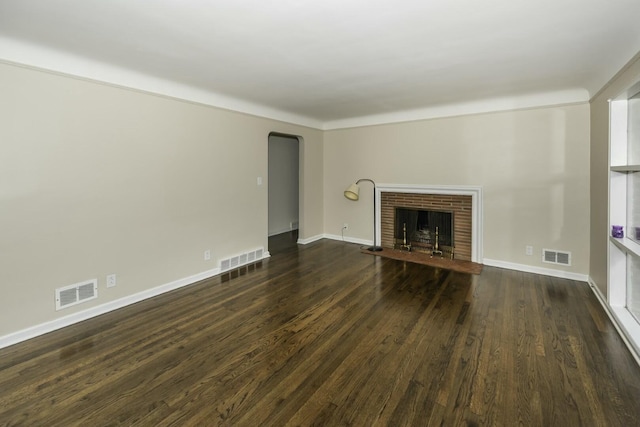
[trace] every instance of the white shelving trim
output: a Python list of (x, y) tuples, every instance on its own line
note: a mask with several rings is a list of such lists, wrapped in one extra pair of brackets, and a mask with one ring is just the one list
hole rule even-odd
[[(640, 81), (619, 95), (616, 99), (610, 101), (609, 170), (609, 234), (613, 225), (627, 226), (627, 191), (630, 174), (640, 171), (640, 165), (629, 164), (628, 150), (630, 141), (628, 140), (629, 110), (629, 99), (640, 91)], [(627, 237), (630, 230), (626, 230), (627, 236), (620, 238), (609, 237), (608, 264), (608, 290), (607, 301), (615, 318), (636, 351), (640, 353), (640, 324), (628, 309), (627, 298), (627, 282), (629, 278), (628, 270), (630, 257), (640, 258), (640, 244), (634, 240)]]

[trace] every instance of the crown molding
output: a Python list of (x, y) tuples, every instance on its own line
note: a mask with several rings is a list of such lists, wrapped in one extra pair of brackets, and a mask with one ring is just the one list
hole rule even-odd
[(250, 115), (322, 130), (323, 122), (308, 117), (294, 114), (192, 86), (168, 80), (79, 56), (7, 38), (0, 38), (0, 62), (46, 72), (50, 72), (64, 76), (127, 89), (131, 89), (152, 94), (191, 102)]
[(324, 123), (323, 130), (332, 130), (406, 122), (441, 118), (520, 110), (587, 103), (589, 102), (589, 92), (585, 89), (571, 89), (567, 90), (521, 95), (508, 97), (492, 98), (469, 102), (441, 105), (419, 109), (410, 110), (331, 121)]
[(589, 102), (589, 92), (585, 89), (576, 89), (487, 99), (381, 114), (327, 121), (312, 118), (258, 104), (117, 66), (30, 43), (7, 38), (0, 38), (0, 62), (16, 66), (57, 74), (64, 76), (185, 101), (250, 115), (325, 131), (459, 116), (584, 103)]

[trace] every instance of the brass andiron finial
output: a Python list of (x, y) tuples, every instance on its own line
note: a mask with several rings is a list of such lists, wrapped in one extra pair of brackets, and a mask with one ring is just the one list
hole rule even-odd
[(435, 242), (434, 249), (432, 252), (431, 257), (436, 254), (440, 255), (440, 257), (443, 257), (443, 253), (439, 248), (439, 231), (437, 226), (435, 229)]

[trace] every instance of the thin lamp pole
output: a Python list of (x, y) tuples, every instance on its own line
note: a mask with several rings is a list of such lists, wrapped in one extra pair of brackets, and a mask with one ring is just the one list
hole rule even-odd
[(366, 250), (373, 251), (381, 251), (384, 249), (381, 247), (376, 245), (376, 218), (377, 220), (376, 211), (376, 185), (374, 181), (370, 179), (364, 178), (356, 180), (356, 185), (363, 181), (367, 181), (373, 184), (373, 194), (374, 216), (374, 223), (373, 225), (374, 229), (373, 236), (373, 245)]

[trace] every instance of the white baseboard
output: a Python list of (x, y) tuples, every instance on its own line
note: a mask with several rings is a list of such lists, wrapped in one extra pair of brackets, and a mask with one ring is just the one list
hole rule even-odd
[[(180, 279), (134, 294), (112, 301), (75, 313), (50, 321), (43, 323), (0, 337), (0, 349), (71, 325), (127, 306), (180, 288), (194, 284), (198, 282), (215, 276), (222, 273), (219, 267), (184, 278)], [(238, 266), (237, 268), (257, 262), (270, 257), (270, 253), (264, 250), (262, 258)]]
[(180, 288), (187, 286), (220, 274), (220, 269), (217, 268), (184, 278), (131, 295), (112, 301), (94, 307), (34, 326), (0, 337), (0, 349), (71, 325), (127, 306), (165, 293)]
[(344, 238), (340, 235), (328, 234), (324, 234), (323, 237), (328, 239), (342, 241), (350, 243), (354, 243), (364, 245), (371, 246), (373, 245), (373, 241), (365, 239), (353, 238), (354, 237), (344, 236)]
[[(519, 271), (527, 272), (549, 276), (587, 282), (588, 280), (588, 275), (538, 267), (496, 260), (488, 259), (485, 258), (481, 263), (485, 265)], [(352, 238), (345, 235), (344, 240), (341, 235), (325, 234), (317, 237), (365, 245), (371, 245), (374, 243), (370, 240)]]
[(354, 243), (358, 244), (371, 246), (373, 244), (371, 240), (359, 239), (346, 236), (344, 238), (339, 235), (327, 234), (325, 233), (308, 238), (304, 239), (298, 239), (297, 243), (305, 245), (325, 238), (328, 239), (347, 242), (350, 243)]
[(485, 265), (519, 271), (532, 273), (554, 277), (563, 278), (580, 281), (587, 282), (589, 277), (585, 274), (575, 273), (558, 270), (539, 267), (496, 260), (489, 259), (485, 258), (483, 261), (484, 266)]
[(597, 285), (593, 280), (590, 276), (587, 280), (589, 284), (599, 301), (607, 312), (609, 311), (607, 301), (606, 303), (606, 298), (601, 292)]
[(313, 236), (308, 238), (303, 238), (305, 239), (299, 238), (297, 241), (298, 244), (306, 245), (322, 239), (324, 238), (324, 235), (320, 234), (320, 235)]
[(617, 317), (607, 302), (607, 300), (591, 277), (589, 277), (588, 282), (592, 290), (609, 318), (613, 324), (616, 330), (634, 358), (637, 364), (640, 366), (640, 354), (630, 340), (618, 321)]

